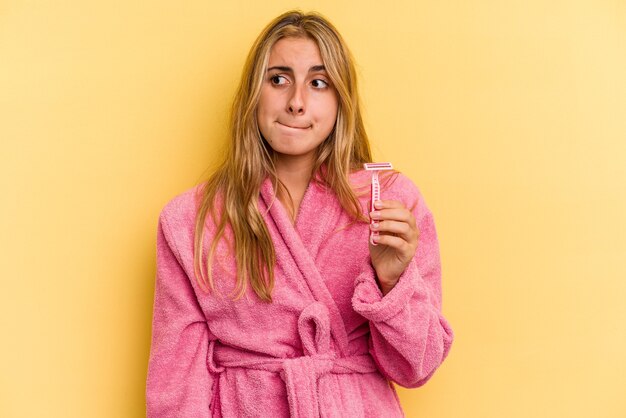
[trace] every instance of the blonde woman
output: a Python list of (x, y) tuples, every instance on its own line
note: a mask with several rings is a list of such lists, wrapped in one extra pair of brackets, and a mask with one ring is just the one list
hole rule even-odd
[[(207, 181), (173, 198), (163, 209), (159, 219), (157, 241), (157, 267), (151, 347), (147, 380), (147, 416), (152, 418), (185, 417), (403, 417), (392, 381), (409, 388), (425, 384), (447, 355), (454, 337), (451, 328), (441, 313), (441, 273), (438, 243), (432, 215), (417, 187), (399, 172), (386, 176), (382, 184), (382, 199), (371, 213), (368, 208), (370, 174), (362, 170), (363, 163), (371, 162), (368, 140), (361, 117), (355, 70), (349, 50), (334, 26), (320, 14), (292, 12), (277, 17), (261, 33), (249, 53), (232, 110), (229, 150), (222, 165)], [(369, 243), (370, 219), (379, 220), (377, 246)]]

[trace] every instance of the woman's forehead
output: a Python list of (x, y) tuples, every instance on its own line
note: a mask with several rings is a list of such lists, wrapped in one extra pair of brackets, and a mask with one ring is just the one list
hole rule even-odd
[(297, 37), (289, 37), (278, 40), (271, 48), (268, 63), (268, 68), (281, 65), (293, 68), (298, 67), (306, 67), (307, 69), (312, 66), (316, 66), (323, 65), (323, 61), (319, 49), (316, 42), (309, 38)]

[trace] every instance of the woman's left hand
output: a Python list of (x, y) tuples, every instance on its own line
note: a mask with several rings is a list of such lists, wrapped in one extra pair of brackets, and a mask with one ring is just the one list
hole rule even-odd
[(370, 229), (379, 233), (376, 246), (369, 244), (371, 261), (376, 273), (383, 295), (387, 294), (395, 285), (415, 254), (417, 248), (419, 234), (414, 215), (399, 201), (387, 200), (376, 202), (374, 211), (370, 213), (370, 219), (378, 221), (378, 227), (370, 222)]

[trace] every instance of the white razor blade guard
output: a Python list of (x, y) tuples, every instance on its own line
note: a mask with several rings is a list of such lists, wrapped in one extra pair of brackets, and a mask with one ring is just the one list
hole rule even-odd
[(364, 165), (364, 169), (368, 171), (381, 170), (389, 170), (393, 169), (392, 164), (388, 162), (385, 162), (381, 163), (365, 163)]
[[(372, 171), (371, 190), (370, 211), (375, 211), (374, 203), (380, 199), (380, 183), (378, 177), (378, 172), (385, 170), (392, 170), (393, 168), (391, 163), (387, 162), (381, 163), (364, 163), (364, 169), (368, 171)], [(375, 246), (378, 245), (374, 240), (379, 236), (379, 232), (377, 231), (370, 230), (370, 243)], [(378, 220), (371, 220), (371, 225), (378, 225)]]

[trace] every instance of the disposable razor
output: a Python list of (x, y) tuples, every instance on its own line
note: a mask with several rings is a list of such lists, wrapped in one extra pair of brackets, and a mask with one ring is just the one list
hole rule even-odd
[[(375, 211), (374, 203), (380, 199), (380, 184), (378, 175), (379, 171), (388, 170), (392, 170), (393, 168), (391, 163), (387, 162), (381, 163), (365, 163), (363, 168), (367, 171), (372, 171), (371, 186), (371, 192), (370, 211)], [(375, 240), (379, 235), (379, 230), (370, 230), (370, 243), (375, 246), (378, 245)], [(371, 219), (371, 225), (378, 225), (379, 221)]]

